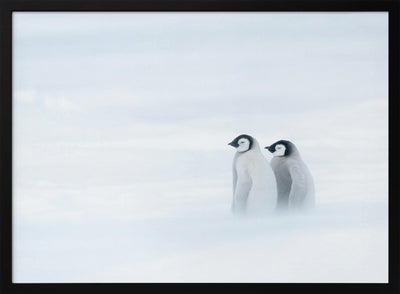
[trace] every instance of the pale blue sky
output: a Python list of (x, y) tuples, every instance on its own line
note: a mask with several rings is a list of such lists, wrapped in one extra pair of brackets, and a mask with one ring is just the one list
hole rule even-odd
[[(192, 117), (204, 117), (236, 114), (242, 110), (241, 101), (246, 101), (246, 108), (253, 113), (270, 113), (307, 110), (311, 107), (318, 109), (349, 103), (354, 104), (369, 98), (387, 95), (387, 15), (383, 13), (305, 13), (301, 14), (289, 13), (174, 13), (142, 13), (42, 14), (18, 13), (14, 18), (14, 51), (16, 76), (15, 87), (21, 90), (35, 90), (38, 95), (66, 95), (77, 108), (92, 108), (99, 96), (105, 96), (103, 100), (113, 99), (138, 101), (123, 113), (118, 108), (116, 117), (163, 122)], [(171, 106), (167, 112), (153, 109), (155, 105)], [(130, 97), (111, 97), (114, 92)], [(100, 108), (91, 114), (105, 115)]]
[[(189, 271), (183, 273), (177, 264), (187, 263), (186, 254), (193, 258), (198, 247), (189, 242), (186, 248), (178, 232), (196, 240), (190, 229), (177, 226), (175, 218), (180, 217), (195, 227), (205, 236), (210, 232), (215, 235), (203, 240), (214, 255), (219, 257), (221, 248), (214, 247), (215, 236), (223, 236), (227, 227), (234, 230), (234, 223), (227, 223), (231, 198), (231, 163), (234, 151), (226, 144), (239, 134), (247, 133), (256, 137), (263, 147), (281, 139), (288, 139), (295, 143), (309, 166), (316, 182), (318, 207), (334, 218), (318, 219), (331, 228), (324, 234), (315, 228), (320, 236), (342, 250), (334, 257), (324, 256), (328, 272), (315, 276), (312, 267), (303, 271), (303, 278), (309, 281), (383, 281), (386, 277), (387, 187), (388, 13), (40, 13), (13, 12), (13, 151), (15, 275), (18, 281), (95, 281), (106, 278), (127, 281), (138, 276), (145, 280), (159, 279), (159, 258), (164, 261), (163, 271), (172, 273), (164, 279), (208, 279), (207, 272)], [(111, 245), (98, 227), (99, 223), (125, 243), (119, 247), (121, 255), (114, 260), (97, 261), (95, 253), (104, 255), (105, 246), (97, 248), (93, 240)], [(140, 250), (149, 246), (147, 272), (140, 273), (132, 267), (141, 257), (128, 255), (135, 241), (125, 234), (132, 227), (144, 243)], [(90, 256), (78, 246), (70, 250), (64, 244), (86, 244), (92, 255), (87, 266), (74, 273), (74, 264), (68, 262), (70, 256)], [(272, 273), (273, 265), (265, 270), (274, 282), (287, 278), (296, 281), (296, 272), (290, 267)], [(302, 238), (297, 235), (285, 235), (287, 227), (282, 227), (281, 234), (271, 241), (279, 247), (279, 238), (287, 238), (294, 244)], [(349, 276), (343, 276), (341, 266), (330, 266), (331, 261), (337, 265), (338, 259), (350, 268)], [(237, 265), (226, 263), (225, 270), (246, 264), (245, 255)], [(317, 248), (303, 244), (309, 255), (319, 254)], [(361, 244), (365, 248), (355, 255), (350, 249)], [(161, 249), (154, 242), (179, 245)], [(172, 237), (159, 236), (159, 226), (163, 232), (173, 232)], [(347, 245), (336, 238), (335, 233), (351, 241)], [(57, 269), (54, 275), (45, 272), (50, 264)], [(220, 276), (228, 280), (237, 277), (232, 273)], [(121, 265), (124, 254), (132, 263)], [(101, 274), (92, 268), (111, 268)], [(344, 212), (349, 218), (332, 220)], [(50, 243), (48, 252), (41, 250), (44, 243)], [(269, 241), (266, 236), (257, 236), (262, 241)], [(252, 248), (253, 240), (248, 240), (247, 248)], [(344, 227), (333, 227), (338, 222)]]

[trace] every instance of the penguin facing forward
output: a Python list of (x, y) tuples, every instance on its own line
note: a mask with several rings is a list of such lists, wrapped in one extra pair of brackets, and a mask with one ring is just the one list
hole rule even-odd
[(259, 145), (256, 139), (246, 134), (242, 134), (229, 143), (232, 147), (236, 148), (236, 153), (233, 162), (233, 193), (232, 210), (235, 215), (266, 215), (276, 209), (277, 197), (276, 180), (272, 169), (269, 163), (261, 152)]
[(307, 166), (303, 161), (297, 148), (292, 142), (285, 140), (280, 140), (265, 148), (272, 153), (273, 157), (271, 161), (271, 166), (274, 172), (276, 180), (278, 193), (278, 200), (277, 209), (297, 209), (312, 208), (315, 203), (315, 195), (314, 182), (311, 174)]

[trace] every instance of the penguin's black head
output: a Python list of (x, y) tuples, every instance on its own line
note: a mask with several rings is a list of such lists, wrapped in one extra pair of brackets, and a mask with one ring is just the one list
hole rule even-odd
[(293, 150), (293, 145), (290, 141), (284, 140), (280, 140), (271, 145), (264, 148), (271, 152), (274, 156), (280, 156), (280, 157), (284, 156), (288, 156), (292, 154)]
[(242, 134), (235, 138), (232, 142), (228, 143), (228, 145), (230, 145), (236, 148), (237, 152), (245, 152), (251, 149), (253, 145), (253, 139), (251, 136), (244, 134)]

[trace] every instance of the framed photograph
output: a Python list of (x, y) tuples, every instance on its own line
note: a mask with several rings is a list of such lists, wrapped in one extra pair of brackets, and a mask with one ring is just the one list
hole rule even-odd
[(399, 204), (393, 179), (393, 136), (398, 123), (399, 37), (399, 1), (393, 1), (216, 1), (83, 1), (41, 1), (9, 1), (1, 6), (1, 84), (2, 144), (1, 253), (1, 286), (3, 293), (94, 291), (104, 289), (115, 292), (161, 290), (194, 291), (238, 289), (247, 293), (260, 292), (354, 293), (361, 290), (376, 293), (399, 293)]

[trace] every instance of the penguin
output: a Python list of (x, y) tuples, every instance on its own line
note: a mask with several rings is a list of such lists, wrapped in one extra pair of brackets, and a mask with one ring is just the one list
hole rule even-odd
[(277, 192), (275, 176), (269, 163), (262, 153), (259, 144), (255, 138), (249, 135), (241, 134), (228, 144), (237, 149), (233, 161), (233, 191), (232, 212), (236, 215), (266, 215), (275, 210), (277, 202)]
[(297, 148), (292, 142), (285, 140), (280, 140), (269, 146), (265, 147), (273, 156), (270, 163), (275, 175), (278, 194), (278, 199), (277, 208), (281, 210), (284, 209), (297, 210), (307, 208), (312, 208), (315, 203), (315, 191), (313, 178), (307, 166), (303, 161)]

